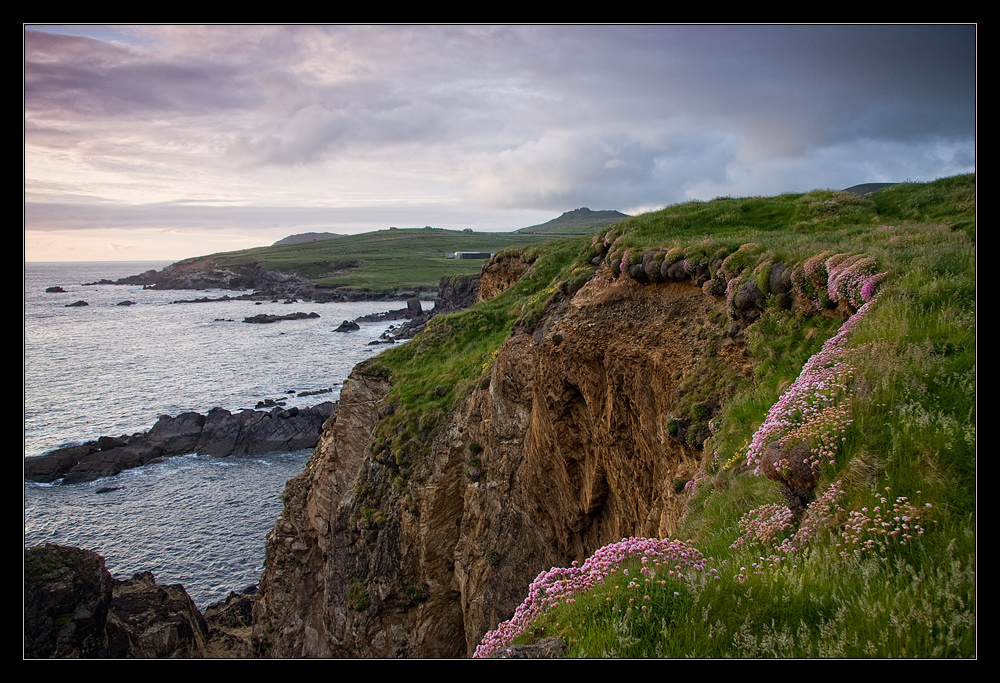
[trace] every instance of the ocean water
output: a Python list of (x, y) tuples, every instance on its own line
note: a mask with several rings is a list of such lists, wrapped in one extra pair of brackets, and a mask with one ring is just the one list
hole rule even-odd
[[(388, 323), (362, 324), (359, 332), (333, 332), (342, 320), (405, 306), (405, 302), (296, 303), (235, 301), (204, 303), (170, 303), (177, 300), (238, 294), (230, 291), (154, 291), (135, 286), (83, 285), (104, 278), (112, 280), (166, 265), (170, 262), (25, 263), (24, 286), (24, 456), (40, 455), (52, 449), (109, 435), (131, 434), (149, 429), (160, 415), (194, 411), (204, 413), (217, 405), (235, 412), (269, 397), (299, 407), (339, 398), (339, 388), (355, 364), (385, 348), (367, 345), (387, 329)], [(139, 571), (152, 571), (159, 583), (182, 583), (201, 608), (258, 580), (264, 562), (264, 540), (281, 509), (281, 495), (286, 481), (301, 472), (312, 451), (263, 456), (220, 458), (192, 455), (176, 457), (91, 483), (67, 486), (24, 483), (24, 547), (49, 542), (85, 547), (103, 555), (113, 576), (124, 579)], [(319, 318), (263, 324), (243, 324), (243, 318), (261, 313), (284, 314), (298, 311), (319, 313)], [(299, 398), (297, 393), (330, 388), (333, 392)], [(61, 286), (67, 293), (45, 293), (50, 286)], [(65, 307), (78, 300), (88, 301), (88, 307)], [(100, 495), (99, 488), (116, 488)]]

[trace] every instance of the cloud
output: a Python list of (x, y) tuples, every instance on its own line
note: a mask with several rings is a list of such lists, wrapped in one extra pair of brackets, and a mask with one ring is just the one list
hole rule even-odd
[[(324, 26), (232, 26), (39, 27), (24, 31), (25, 187), (31, 217), (91, 220), (81, 206), (99, 206), (109, 224), (172, 219), (147, 207), (177, 206), (181, 198), (223, 208), (246, 207), (274, 219), (269, 207), (310, 223), (310, 209), (365, 209), (377, 217), (386, 205), (437, 210), (490, 222), (489, 211), (553, 212), (584, 206), (599, 208), (650, 206), (723, 194), (760, 194), (887, 178), (936, 177), (975, 169), (976, 26), (739, 26)], [(183, 210), (183, 220), (215, 222), (215, 215)]]

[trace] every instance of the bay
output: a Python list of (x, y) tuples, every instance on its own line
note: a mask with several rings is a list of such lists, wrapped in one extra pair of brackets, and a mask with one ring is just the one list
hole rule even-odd
[[(154, 268), (158, 270), (170, 262), (92, 262), (88, 263), (26, 263), (24, 275), (24, 456), (38, 455), (55, 448), (110, 435), (130, 434), (149, 429), (160, 415), (194, 411), (204, 413), (216, 405), (236, 412), (269, 398), (300, 407), (339, 398), (339, 388), (355, 364), (382, 350), (367, 344), (388, 328), (388, 323), (362, 323), (360, 332), (334, 332), (342, 320), (405, 306), (405, 302), (298, 303), (235, 301), (203, 303), (170, 303), (176, 300), (239, 294), (231, 291), (155, 291), (135, 286), (83, 285), (104, 278), (113, 280)], [(182, 456), (85, 485), (59, 486), (24, 483), (24, 546), (50, 542), (86, 547), (105, 556), (110, 573), (121, 579), (149, 569), (161, 583), (183, 583), (200, 608), (256, 581), (263, 566), (263, 541), (280, 511), (283, 484), (301, 471), (311, 451), (240, 458)], [(320, 317), (261, 325), (242, 323), (243, 318), (263, 313), (282, 315), (297, 311), (318, 313)], [(66, 293), (46, 293), (46, 287), (61, 286)], [(333, 391), (308, 397), (299, 394), (324, 389)], [(88, 306), (66, 306), (83, 299)], [(116, 489), (99, 495), (100, 488)]]

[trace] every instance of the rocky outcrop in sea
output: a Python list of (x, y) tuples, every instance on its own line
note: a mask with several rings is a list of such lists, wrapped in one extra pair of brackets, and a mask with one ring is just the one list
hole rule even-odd
[(194, 453), (224, 457), (235, 455), (251, 455), (314, 448), (325, 422), (334, 412), (337, 403), (326, 402), (305, 408), (290, 408), (276, 407), (271, 410), (245, 410), (233, 413), (222, 408), (214, 408), (204, 415), (191, 411), (174, 417), (163, 415), (149, 431), (129, 436), (114, 437), (104, 436), (95, 441), (58, 449), (44, 455), (24, 458), (24, 474), (26, 481), (51, 482), (61, 479), (63, 484), (80, 483), (115, 475), (126, 469), (142, 466), (158, 458)]

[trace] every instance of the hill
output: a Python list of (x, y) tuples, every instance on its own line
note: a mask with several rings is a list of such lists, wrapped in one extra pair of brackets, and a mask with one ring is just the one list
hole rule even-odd
[(542, 224), (523, 228), (516, 232), (522, 234), (573, 235), (591, 234), (629, 216), (614, 210), (592, 211), (588, 208), (585, 207), (565, 212), (559, 217)]
[(199, 289), (213, 287), (240, 289), (255, 288), (270, 295), (325, 298), (356, 298), (393, 297), (435, 291), (443, 277), (479, 274), (484, 260), (460, 260), (447, 257), (457, 251), (493, 253), (506, 248), (537, 244), (552, 238), (543, 235), (424, 229), (390, 229), (323, 240), (256, 248), (208, 255), (180, 261), (158, 272), (154, 271), (123, 279), (118, 282), (174, 289)]
[(289, 236), (275, 242), (272, 246), (290, 245), (332, 239), (343, 236), (339, 234), (326, 232), (321, 233), (311, 232), (306, 233), (302, 233)]

